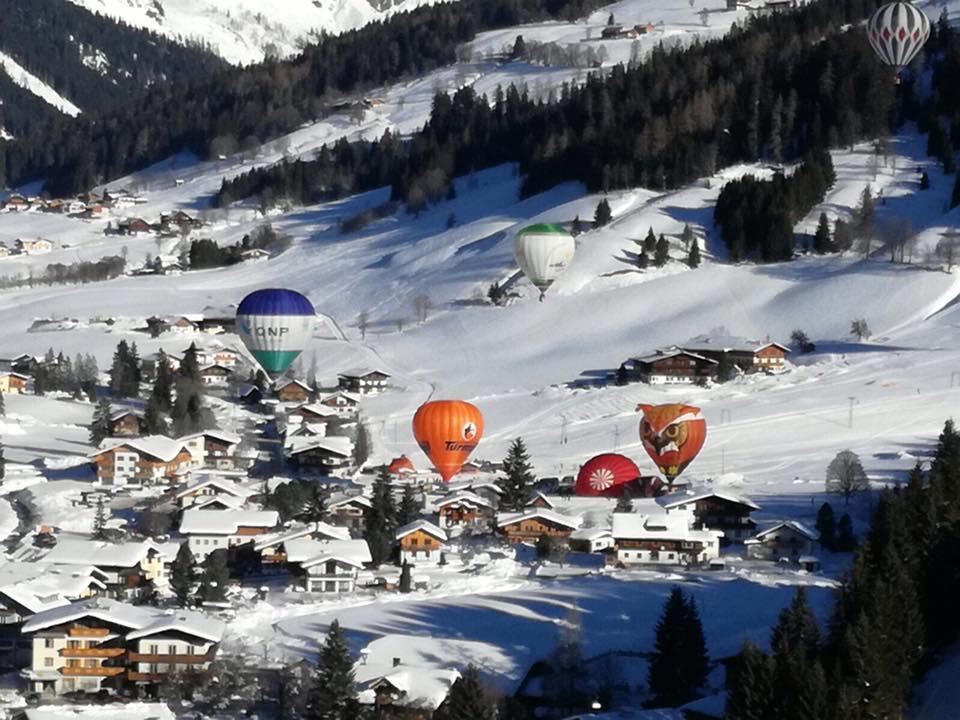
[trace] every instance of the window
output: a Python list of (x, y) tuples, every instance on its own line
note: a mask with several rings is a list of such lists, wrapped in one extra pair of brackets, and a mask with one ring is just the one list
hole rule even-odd
[(54, 659), (51, 657), (48, 657), (44, 658), (44, 666), (47, 667), (52, 667), (54, 664)]
[(54, 648), (54, 640), (50, 638), (48, 638), (44, 640), (44, 647), (48, 649), (50, 649)]
[(75, 668), (80, 667), (81, 661), (78, 659), (67, 659), (66, 666), (70, 668)]
[(171, 644), (169, 645), (168, 646), (167, 653), (171, 655), (173, 655), (178, 654), (177, 650), (177, 646), (175, 644)]
[(410, 545), (414, 547), (418, 546), (419, 542), (417, 538), (412, 538), (410, 542)]
[(82, 642), (77, 640), (68, 640), (67, 647), (71, 649), (77, 649), (82, 648)]
[(159, 646), (156, 644), (153, 644), (149, 645), (149, 654), (159, 654)]
[(84, 662), (85, 667), (90, 668), (94, 668), (98, 667), (98, 661), (95, 659), (89, 659)]

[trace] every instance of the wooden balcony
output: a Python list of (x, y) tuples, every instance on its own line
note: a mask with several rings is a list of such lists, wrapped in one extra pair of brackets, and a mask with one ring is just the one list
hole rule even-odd
[(95, 668), (79, 667), (65, 667), (60, 669), (61, 674), (65, 676), (76, 676), (111, 677), (119, 675), (125, 672), (126, 668), (122, 666), (103, 666)]
[(71, 637), (104, 637), (110, 634), (109, 628), (93, 628), (81, 626), (73, 626), (68, 629), (68, 635)]
[(122, 656), (127, 651), (123, 648), (114, 648), (116, 647), (100, 648), (95, 647), (93, 648), (63, 648), (59, 650), (60, 657), (79, 658), (89, 657), (94, 658), (113, 658)]
[(132, 682), (162, 682), (169, 676), (165, 673), (143, 673), (131, 671), (127, 673), (127, 679)]
[(154, 654), (129, 652), (128, 657), (128, 663), (140, 662), (162, 664), (200, 664), (213, 661), (216, 652), (209, 652), (205, 654), (190, 655), (170, 654)]

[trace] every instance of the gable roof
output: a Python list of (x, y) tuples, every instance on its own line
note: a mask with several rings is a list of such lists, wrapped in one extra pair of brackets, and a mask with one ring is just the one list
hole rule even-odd
[(754, 510), (760, 510), (760, 507), (748, 498), (724, 491), (705, 491), (705, 492), (675, 500), (664, 505), (668, 509), (687, 504), (694, 503), (700, 500), (715, 497), (729, 502), (746, 506)]
[(308, 392), (312, 392), (313, 388), (301, 381), (296, 379), (291, 379), (277, 386), (277, 391), (282, 390), (292, 385), (298, 386)]
[(331, 525), (325, 522), (318, 521), (298, 527), (286, 529), (259, 537), (254, 546), (254, 550), (260, 550), (275, 546), (282, 543), (285, 545), (289, 560), (290, 549), (287, 545), (289, 542), (303, 538), (311, 538), (315, 533), (329, 539), (340, 540), (350, 540), (350, 534), (347, 528)]
[(535, 501), (539, 500), (545, 503), (548, 509), (554, 509), (555, 504), (541, 492), (537, 492), (525, 503), (525, 507), (530, 507)]
[(131, 409), (123, 409), (118, 411), (111, 414), (110, 419), (111, 422), (114, 422), (126, 416), (131, 415), (138, 419), (142, 419), (142, 415)]
[(287, 546), (288, 561), (300, 563), (301, 567), (306, 568), (326, 562), (330, 560), (335, 560), (359, 568), (373, 561), (366, 539), (331, 540), (321, 541), (306, 539), (293, 541), (295, 557), (290, 556), (291, 548)]
[(439, 509), (448, 505), (456, 504), (460, 504), (479, 507), (492, 508), (492, 504), (480, 496), (473, 492), (465, 490), (453, 493), (439, 500), (435, 503), (435, 507)]
[(206, 438), (208, 437), (230, 444), (239, 444), (241, 441), (241, 437), (235, 433), (214, 429), (210, 429), (179, 438), (184, 441), (202, 437)]
[(169, 462), (176, 458), (186, 448), (181, 440), (175, 440), (163, 435), (150, 435), (137, 438), (109, 438), (104, 440), (95, 452), (87, 457), (94, 458), (122, 447), (127, 447), (141, 454), (148, 455), (163, 462)]
[(775, 346), (789, 353), (791, 349), (789, 347), (776, 342), (754, 340), (739, 336), (725, 335), (700, 335), (685, 343), (682, 347), (695, 351), (747, 352), (754, 353), (771, 346)]
[(819, 540), (819, 533), (803, 523), (795, 520), (784, 520), (767, 529), (757, 533), (754, 537), (757, 539), (761, 539), (774, 532), (781, 529), (788, 529), (798, 533), (814, 541)]
[(91, 565), (102, 568), (107, 567), (131, 568), (135, 566), (143, 560), (151, 550), (163, 553), (161, 548), (151, 540), (115, 543), (79, 538), (62, 538), (42, 559), (46, 562), (60, 565)]
[(690, 524), (691, 515), (684, 513), (666, 513), (644, 514), (634, 513), (613, 513), (612, 534), (615, 540), (638, 539), (655, 539), (709, 542), (717, 539), (723, 535), (723, 531), (691, 529)]
[(533, 519), (539, 519), (549, 523), (555, 524), (574, 529), (579, 528), (582, 522), (582, 518), (574, 516), (563, 515), (548, 509), (532, 508), (518, 513), (503, 513), (497, 516), (497, 527), (502, 527), (516, 523), (524, 520)]
[(337, 391), (331, 393), (322, 395), (319, 399), (320, 403), (340, 397), (341, 397), (346, 399), (354, 404), (359, 404), (361, 398), (355, 394), (344, 391)]
[(707, 364), (718, 364), (718, 361), (700, 355), (692, 351), (675, 347), (665, 349), (659, 349), (651, 353), (644, 355), (630, 358), (630, 360), (640, 363), (649, 363), (680, 356), (686, 356)]
[(356, 495), (352, 495), (332, 496), (327, 503), (327, 508), (332, 509), (354, 503), (361, 505), (366, 508), (372, 508), (372, 502), (370, 498), (363, 495), (358, 494)]
[(235, 497), (246, 499), (257, 493), (256, 491), (235, 482), (219, 476), (213, 475), (191, 483), (175, 493), (174, 498), (179, 499), (204, 488), (212, 486), (221, 489), (226, 493)]
[(187, 509), (183, 514), (179, 530), (183, 534), (202, 534), (227, 535), (236, 533), (240, 526), (250, 527), (273, 528), (279, 523), (279, 514), (275, 511), (251, 510), (225, 510), (221, 511), (197, 509)]
[(315, 449), (319, 449), (346, 458), (351, 456), (353, 449), (353, 442), (349, 437), (335, 436), (296, 436), (289, 438), (289, 443), (284, 444), (290, 455), (295, 455)]
[(308, 412), (323, 417), (328, 417), (332, 418), (337, 417), (336, 411), (318, 403), (305, 403), (294, 408), (289, 414), (295, 414), (299, 412)]
[(447, 533), (442, 529), (429, 521), (422, 519), (418, 519), (397, 529), (395, 535), (395, 539), (399, 540), (404, 537), (417, 531), (421, 531), (426, 533), (443, 541), (447, 541)]
[(338, 372), (338, 377), (347, 378), (362, 378), (375, 373), (381, 374), (387, 377), (391, 377), (391, 374), (379, 368), (371, 368), (352, 368), (339, 373)]

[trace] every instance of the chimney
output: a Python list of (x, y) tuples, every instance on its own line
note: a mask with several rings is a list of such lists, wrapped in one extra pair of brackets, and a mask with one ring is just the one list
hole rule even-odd
[(397, 667), (401, 665), (401, 658), (397, 657), (393, 657), (393, 667)]

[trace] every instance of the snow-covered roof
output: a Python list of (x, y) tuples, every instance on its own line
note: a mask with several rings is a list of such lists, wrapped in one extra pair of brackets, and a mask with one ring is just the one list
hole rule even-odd
[(226, 535), (235, 534), (240, 526), (247, 527), (270, 528), (275, 527), (279, 522), (279, 515), (276, 511), (252, 510), (225, 510), (221, 511), (197, 509), (187, 509), (183, 514), (179, 530), (183, 534), (197, 534)]
[(338, 373), (338, 377), (349, 378), (362, 378), (374, 373), (378, 373), (390, 377), (391, 374), (379, 368), (363, 367), (361, 368), (352, 368)]
[[(353, 666), (359, 692), (358, 697), (361, 703), (370, 705), (375, 701), (375, 687), (388, 683), (404, 694), (400, 704), (406, 706), (435, 710), (447, 696), (454, 682), (460, 677), (460, 673), (445, 662), (445, 658), (471, 656), (477, 653), (477, 647), (486, 650), (489, 646), (459, 638), (455, 639), (398, 635), (387, 635), (371, 642), (362, 652), (364, 658)], [(394, 659), (399, 660), (399, 664), (394, 665)]]
[(460, 491), (442, 498), (434, 504), (437, 509), (450, 505), (465, 505), (475, 507), (479, 507), (492, 508), (492, 504), (473, 492), (467, 491)]
[(671, 348), (659, 349), (651, 353), (644, 355), (630, 358), (633, 362), (648, 363), (679, 356), (686, 356), (691, 357), (705, 363), (710, 363), (717, 364), (717, 361), (702, 356), (692, 351), (674, 347)]
[(700, 335), (683, 344), (683, 348), (695, 351), (749, 352), (754, 353), (771, 346), (775, 346), (787, 352), (791, 352), (789, 347), (776, 342), (754, 340), (738, 336), (724, 335)]
[(360, 398), (358, 395), (341, 390), (327, 394), (322, 395), (318, 401), (322, 403), (328, 400), (334, 399), (338, 397), (342, 397), (355, 404), (360, 403)]
[(163, 435), (151, 435), (138, 438), (109, 438), (104, 440), (98, 448), (90, 457), (95, 457), (118, 448), (127, 447), (136, 451), (141, 454), (149, 455), (163, 462), (171, 462), (184, 448), (184, 443), (179, 440), (175, 440)]
[(370, 498), (366, 496), (357, 494), (358, 495), (334, 495), (328, 500), (327, 507), (333, 509), (354, 503), (358, 504), (366, 508), (372, 508), (372, 502)]
[(135, 411), (131, 409), (122, 409), (111, 414), (110, 421), (113, 422), (122, 418), (128, 415), (132, 415), (140, 419), (141, 415)]
[[(240, 509), (246, 504), (246, 499), (231, 495), (221, 494), (222, 495), (201, 496), (201, 500), (195, 502), (190, 506), (194, 509)], [(221, 506), (218, 508), (212, 506)]]
[(198, 481), (191, 483), (175, 494), (173, 498), (178, 499), (187, 496), (204, 488), (212, 486), (222, 490), (226, 493), (239, 498), (247, 498), (255, 494), (255, 491), (238, 483), (219, 476), (208, 476)]
[(154, 550), (162, 554), (160, 547), (151, 540), (116, 543), (80, 538), (61, 538), (44, 558), (45, 562), (61, 565), (93, 565), (99, 568), (110, 567), (127, 568), (134, 567), (145, 558), (150, 550)]
[(134, 717), (138, 720), (175, 720), (175, 715), (164, 703), (154, 703), (137, 702), (124, 704), (66, 705), (52, 705), (34, 708), (26, 708), (22, 710), (24, 720), (130, 720)]
[(349, 437), (337, 436), (293, 436), (285, 446), (289, 453), (293, 455), (315, 449), (320, 449), (345, 458), (349, 458), (353, 450), (353, 442)]
[(346, 540), (350, 539), (350, 534), (347, 528), (331, 525), (321, 521), (320, 521), (286, 529), (266, 535), (260, 536), (255, 543), (255, 550), (260, 550), (284, 543), (289, 558), (290, 553), (289, 542), (302, 538), (307, 538), (316, 535), (330, 539)]
[(424, 519), (419, 519), (398, 528), (394, 536), (398, 540), (416, 531), (422, 531), (443, 541), (447, 541), (447, 533), (442, 529), (436, 525)]
[(762, 539), (768, 535), (785, 528), (792, 530), (806, 537), (811, 540), (815, 541), (819, 539), (819, 533), (803, 523), (795, 520), (785, 520), (771, 527), (759, 532), (755, 536), (756, 539)]
[(199, 373), (204, 373), (213, 370), (222, 370), (224, 374), (232, 374), (233, 370), (226, 366), (222, 365), (218, 363), (212, 363), (203, 366), (199, 368)]
[(184, 436), (181, 440), (185, 441), (201, 437), (209, 437), (223, 442), (229, 444), (237, 444), (241, 442), (241, 437), (235, 433), (214, 429), (209, 429), (188, 436)]
[(309, 392), (310, 392), (314, 389), (304, 382), (296, 379), (291, 379), (281, 383), (277, 386), (277, 390), (281, 390), (288, 387), (292, 385), (296, 385)]
[(572, 534), (571, 532), (570, 539), (575, 540), (584, 540), (591, 541), (606, 537), (612, 537), (612, 532), (609, 528), (591, 527), (577, 529)]
[(78, 598), (92, 585), (104, 590), (105, 586), (95, 575), (97, 572), (93, 565), (54, 565), (43, 562), (8, 562), (0, 567), (0, 596), (4, 596), (33, 613), (67, 604), (72, 600)]
[(372, 557), (366, 540), (360, 539), (334, 540), (322, 541), (303, 539), (293, 541), (296, 559), (290, 555), (291, 551), (290, 546), (286, 545), (288, 561), (293, 562), (299, 562), (304, 569), (331, 560), (335, 560), (359, 568), (372, 561)]
[(529, 507), (533, 505), (538, 500), (546, 504), (548, 509), (554, 509), (555, 503), (548, 498), (547, 496), (540, 492), (537, 492), (526, 502), (525, 507)]
[(690, 527), (690, 515), (667, 513), (651, 515), (635, 513), (614, 513), (613, 520), (612, 535), (617, 540), (642, 539), (664, 539), (707, 542), (723, 536), (722, 531), (706, 530), (695, 530)]
[(744, 505), (754, 510), (758, 510), (761, 508), (748, 498), (725, 491), (706, 491), (701, 493), (674, 500), (665, 504), (666, 509), (673, 508), (688, 504), (694, 503), (700, 500), (715, 497), (732, 503)]
[(524, 520), (533, 519), (538, 519), (553, 524), (559, 525), (573, 529), (578, 529), (582, 522), (582, 518), (575, 516), (568, 516), (548, 509), (538, 508), (531, 508), (519, 513), (503, 513), (497, 516), (497, 526), (502, 527), (516, 523)]
[(305, 403), (291, 410), (290, 414), (295, 414), (299, 412), (307, 412), (324, 417), (337, 417), (336, 411), (326, 406), (316, 403)]

